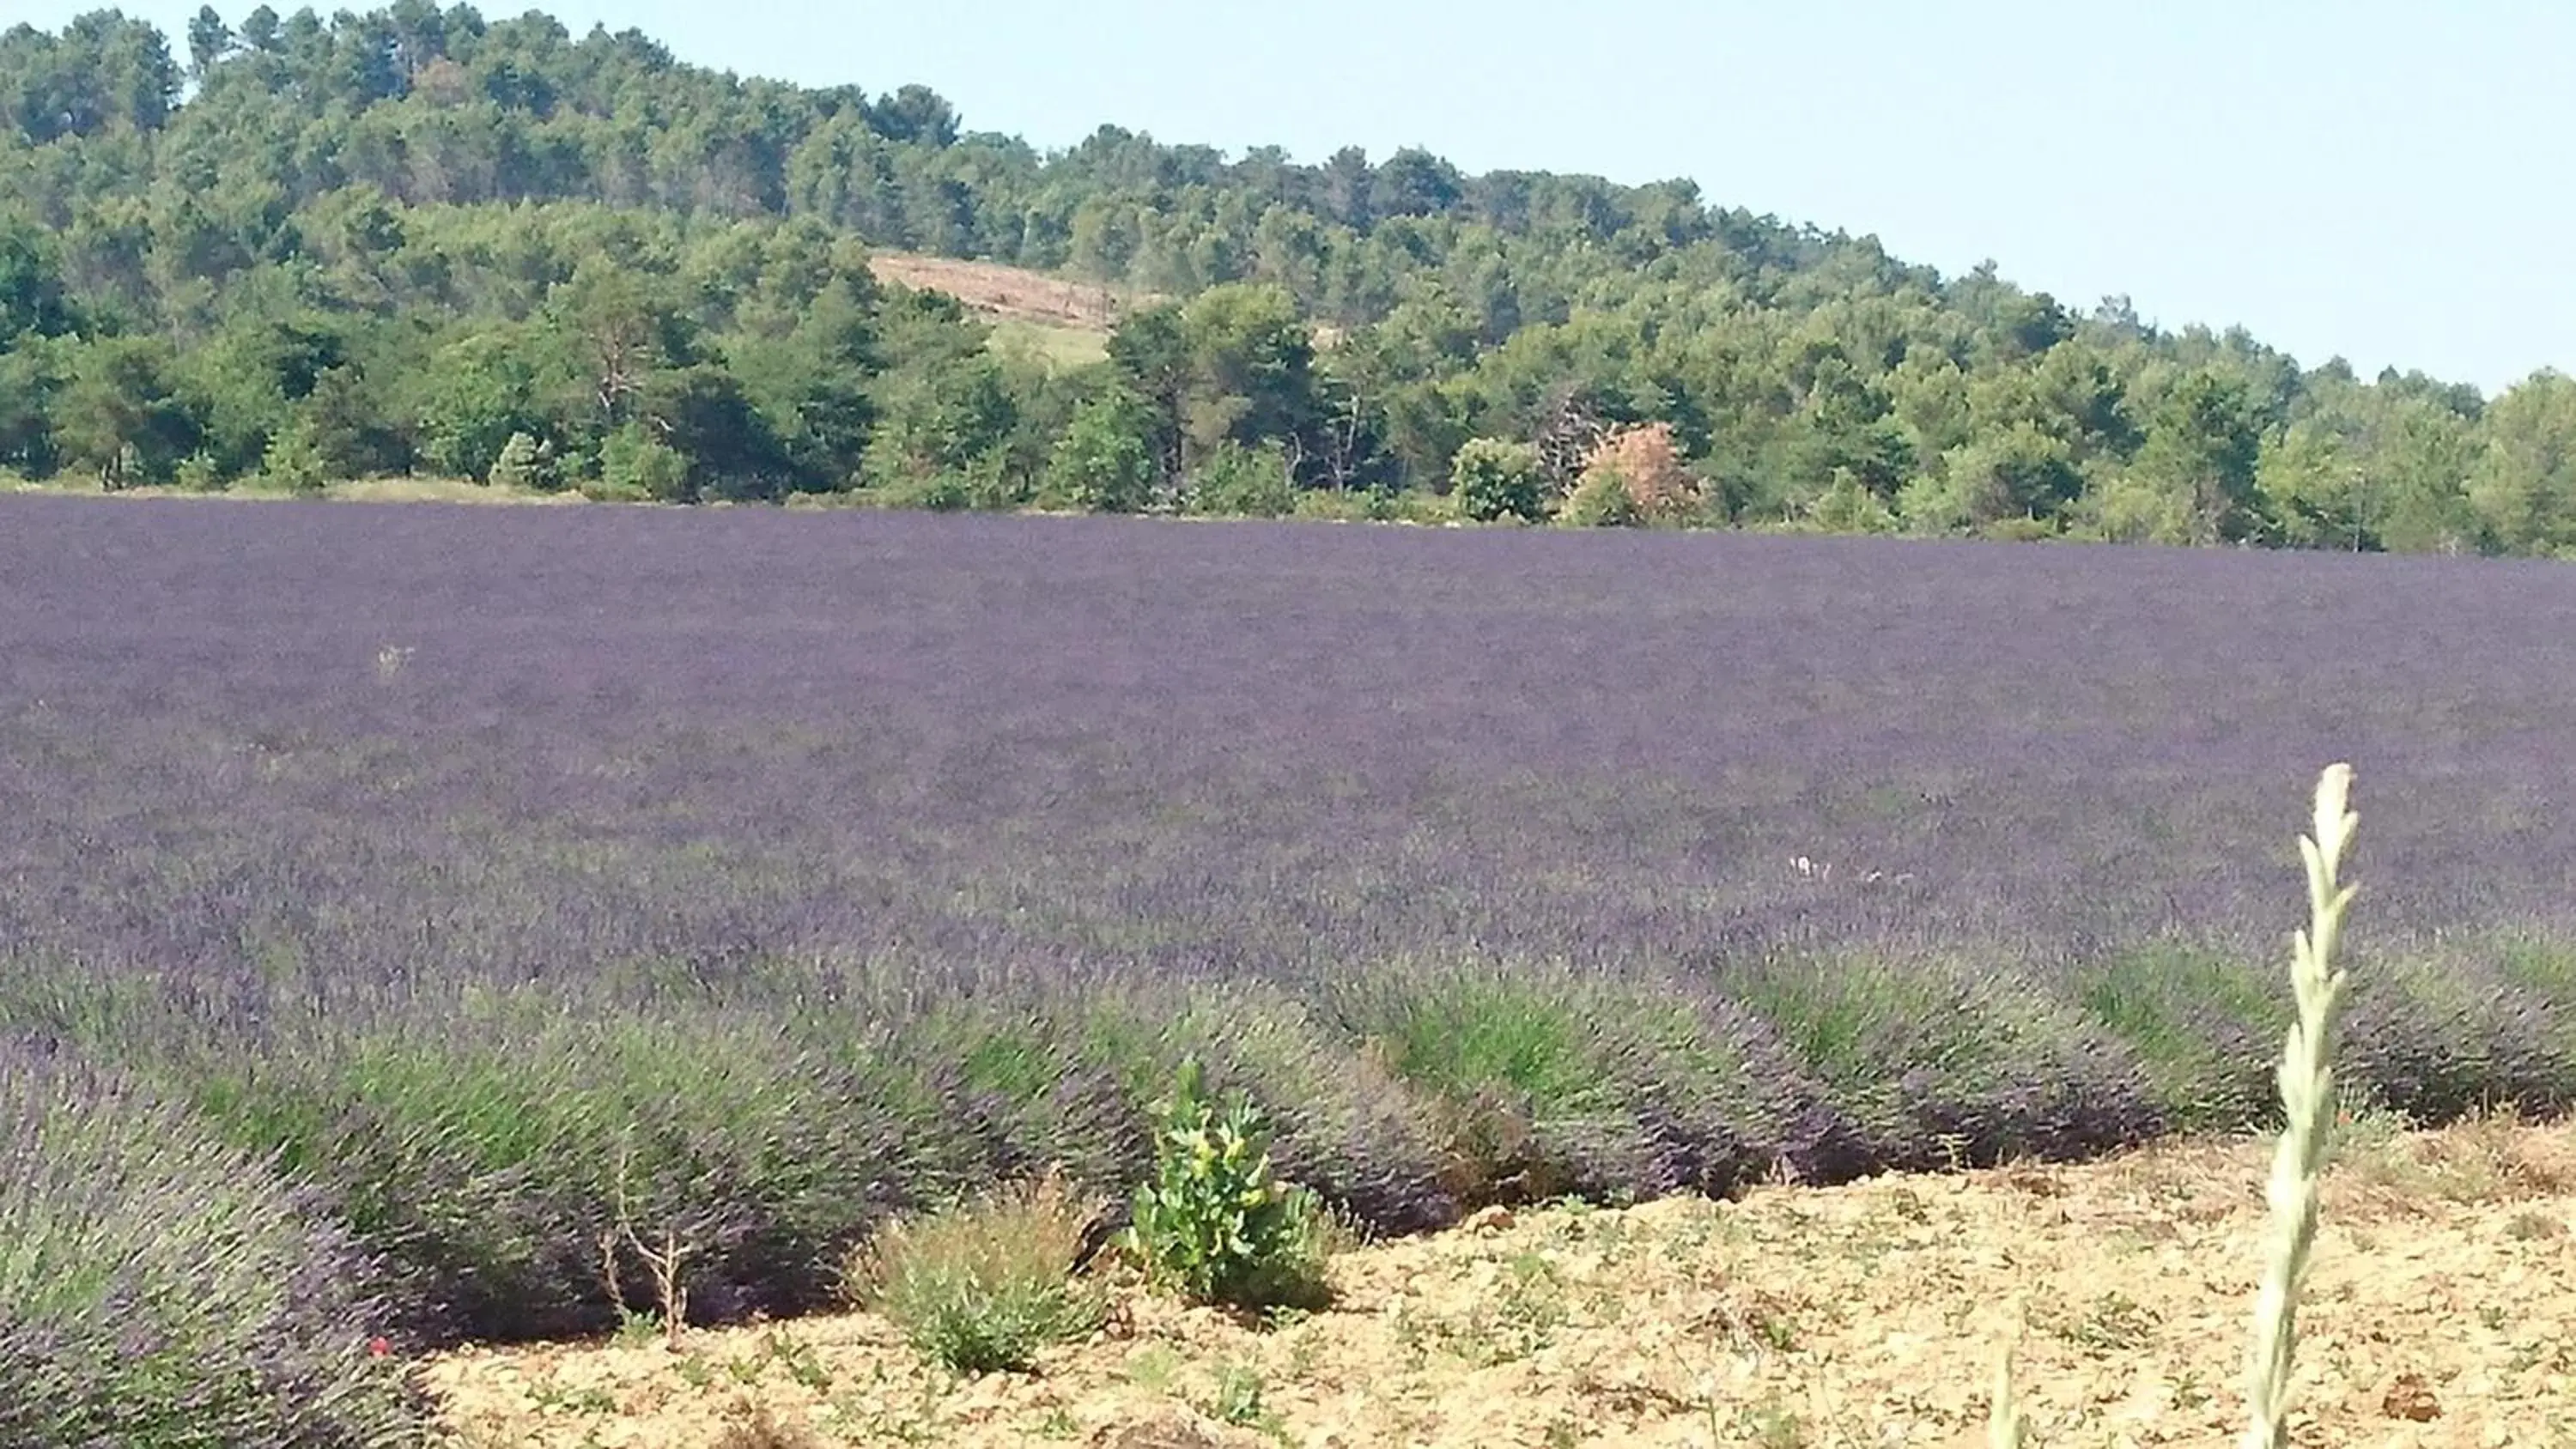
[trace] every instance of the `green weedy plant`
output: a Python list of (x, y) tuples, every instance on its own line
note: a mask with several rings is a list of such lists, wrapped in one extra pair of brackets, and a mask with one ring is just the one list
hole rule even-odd
[[(2347, 975), (2332, 963), (2344, 916), (2355, 889), (2339, 884), (2338, 869), (2358, 821), (2348, 807), (2352, 767), (2339, 762), (2323, 771), (2315, 792), (2314, 834), (2300, 840), (2311, 902), (2311, 924), (2295, 934), (2291, 977), (2299, 1014), (2287, 1032), (2277, 1078), (2285, 1118), (2267, 1187), (2272, 1234), (2252, 1322), (2246, 1386), (2249, 1423), (2240, 1441), (2242, 1449), (2289, 1449), (2288, 1394), (2296, 1347), (2298, 1301), (2318, 1227), (2318, 1183), (2338, 1109), (2331, 1059)], [(2008, 1351), (1999, 1361), (1988, 1436), (1993, 1449), (2022, 1449), (2028, 1431), (2013, 1389)]]
[(1079, 1339), (1101, 1326), (1107, 1303), (1097, 1281), (1078, 1272), (1078, 1261), (1101, 1206), (1053, 1173), (1030, 1184), (1002, 1189), (924, 1216), (890, 1223), (851, 1257), (844, 1275), (853, 1301), (898, 1323), (914, 1348), (928, 1358), (962, 1374), (1028, 1370), (1043, 1347)]
[(1329, 1295), (1323, 1280), (1325, 1214), (1314, 1194), (1275, 1177), (1259, 1113), (1240, 1094), (1221, 1112), (1204, 1091), (1202, 1069), (1193, 1058), (1182, 1064), (1173, 1096), (1156, 1105), (1156, 1153), (1152, 1178), (1138, 1189), (1126, 1243), (1155, 1283), (1196, 1301), (1250, 1309), (1320, 1306)]

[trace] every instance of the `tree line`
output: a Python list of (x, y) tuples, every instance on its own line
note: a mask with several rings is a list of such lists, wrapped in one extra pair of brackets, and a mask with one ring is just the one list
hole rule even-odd
[[(25, 475), (213, 489), (416, 472), (669, 501), (834, 495), (907, 506), (1389, 515), (2044, 536), (2368, 550), (2576, 552), (2576, 382), (2544, 371), (2494, 397), (2418, 374), (2303, 365), (2241, 331), (2152, 327), (2117, 297), (2081, 312), (1982, 268), (1948, 278), (1859, 238), (1709, 204), (1692, 185), (1510, 171), (1471, 175), (1418, 149), (1300, 163), (1269, 147), (1236, 156), (1107, 127), (1062, 152), (973, 131), (930, 89), (803, 88), (686, 66), (644, 36), (402, 0), (369, 14), (200, 13), (180, 42), (112, 10), (0, 35), (0, 467)], [(868, 259), (884, 249), (991, 260), (1104, 282), (1136, 294), (1095, 361), (995, 346), (991, 326), (949, 296), (879, 282)]]

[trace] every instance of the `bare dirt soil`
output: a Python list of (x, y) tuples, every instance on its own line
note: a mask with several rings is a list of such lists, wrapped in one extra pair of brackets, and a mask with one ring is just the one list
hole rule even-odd
[[(690, 1334), (676, 1353), (658, 1343), (459, 1352), (428, 1365), (459, 1437), (469, 1445), (709, 1446), (761, 1413), (824, 1444), (1189, 1446), (1979, 1445), (1997, 1350), (2024, 1323), (2016, 1371), (2042, 1446), (2224, 1446), (2235, 1439), (2244, 1337), (2261, 1256), (2268, 1141), (2169, 1144), (2087, 1167), (2021, 1166), (1943, 1176), (1891, 1177), (1834, 1189), (1767, 1187), (1736, 1203), (1676, 1199), (1619, 1211), (1554, 1208), (1497, 1214), (1435, 1238), (1366, 1246), (1335, 1260), (1337, 1307), (1263, 1330), (1127, 1292), (1102, 1335), (1049, 1355), (1038, 1374), (959, 1382), (921, 1366), (888, 1323), (861, 1315)], [(2489, 1121), (2427, 1134), (2359, 1133), (2328, 1178), (2296, 1382), (2302, 1445), (2485, 1446), (2576, 1444), (2576, 1129)]]

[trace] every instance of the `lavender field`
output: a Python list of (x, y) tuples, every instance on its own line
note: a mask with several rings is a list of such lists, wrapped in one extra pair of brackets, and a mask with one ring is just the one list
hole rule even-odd
[(562, 1334), (611, 1323), (597, 1243), (622, 1194), (639, 1229), (687, 1241), (702, 1314), (797, 1310), (829, 1296), (828, 1258), (890, 1210), (1053, 1161), (1115, 1186), (1146, 1159), (1143, 1110), (1191, 1053), (1274, 1115), (1283, 1164), (1371, 1228), (1418, 1230), (1486, 1200), (1726, 1190), (1778, 1169), (1830, 1181), (1890, 1166), (2081, 1153), (2262, 1110), (2285, 939), (2302, 912), (2291, 831), (2319, 765), (2351, 759), (2368, 800), (2350, 1073), (2392, 1107), (2434, 1119), (2494, 1101), (2551, 1111), (2576, 1097), (2576, 825), (2560, 807), (2576, 698), (2576, 573), (2551, 564), (1873, 541), (918, 516), (0, 499), (0, 1042), (26, 1114), (165, 1112), (223, 1161), (273, 1160), (279, 1183), (386, 1268), (367, 1313), (417, 1338)]

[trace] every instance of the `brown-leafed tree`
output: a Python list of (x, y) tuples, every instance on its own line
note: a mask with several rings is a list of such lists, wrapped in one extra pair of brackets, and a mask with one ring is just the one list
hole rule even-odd
[(1586, 482), (1602, 476), (1615, 477), (1629, 500), (1635, 517), (1642, 522), (1670, 522), (1686, 517), (1700, 505), (1700, 481), (1686, 469), (1670, 424), (1653, 422), (1613, 430), (1590, 450), (1581, 473)]

